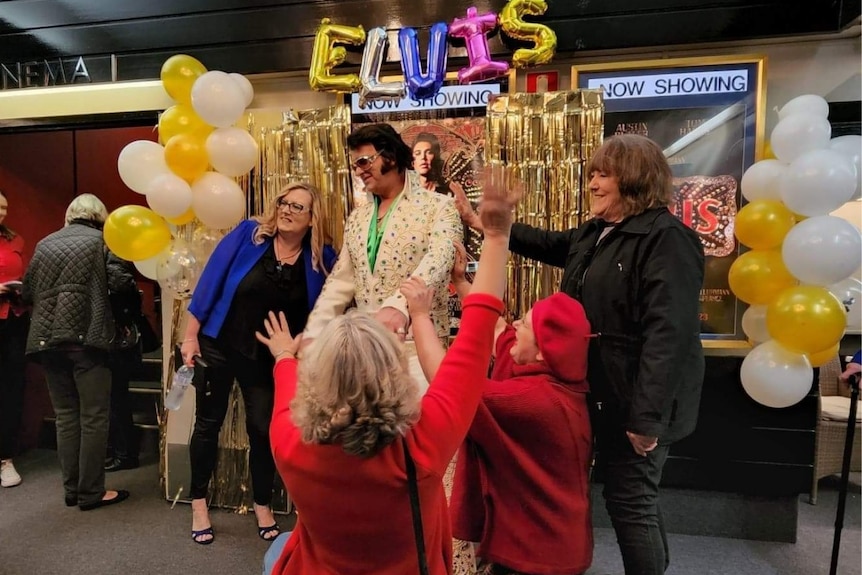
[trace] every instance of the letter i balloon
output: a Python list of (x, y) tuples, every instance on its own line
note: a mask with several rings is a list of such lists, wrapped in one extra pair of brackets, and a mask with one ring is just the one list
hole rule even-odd
[(506, 74), (509, 69), (509, 63), (491, 60), (486, 33), (495, 29), (497, 25), (497, 13), (487, 13), (480, 15), (475, 7), (469, 7), (467, 11), (467, 18), (456, 18), (450, 26), (449, 32), (451, 36), (465, 39), (469, 62), (469, 66), (458, 71), (458, 82), (463, 84), (488, 80)]

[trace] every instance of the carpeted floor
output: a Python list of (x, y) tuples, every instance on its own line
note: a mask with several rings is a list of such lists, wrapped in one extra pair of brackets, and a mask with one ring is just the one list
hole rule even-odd
[[(143, 460), (141, 469), (108, 474), (108, 488), (130, 489), (131, 499), (117, 506), (86, 512), (64, 507), (56, 452), (36, 449), (14, 461), (25, 480), (20, 487), (0, 490), (0, 575), (170, 575), (203, 574), (259, 575), (267, 544), (258, 539), (253, 516), (217, 510), (211, 515), (216, 531), (216, 542), (209, 546), (195, 545), (190, 539), (190, 507), (181, 503), (172, 509), (159, 492), (158, 467), (155, 455)], [(823, 482), (817, 506), (808, 505), (806, 496), (800, 496), (798, 543), (792, 544), (678, 535), (670, 535), (672, 563), (667, 575), (811, 575), (828, 573), (832, 546), (837, 498), (837, 482)], [(854, 474), (855, 483), (850, 490), (842, 539), (839, 575), (862, 575), (858, 474)], [(612, 530), (597, 529), (595, 535), (595, 561), (587, 575), (622, 575), (623, 569)]]

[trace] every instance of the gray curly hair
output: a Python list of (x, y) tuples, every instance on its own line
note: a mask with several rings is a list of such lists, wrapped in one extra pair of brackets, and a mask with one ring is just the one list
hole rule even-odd
[(373, 456), (406, 432), (420, 417), (420, 397), (418, 383), (410, 376), (404, 346), (382, 324), (372, 317), (354, 310), (333, 320), (307, 350), (299, 366), (296, 395), (291, 404), (292, 418), (299, 429), (305, 442), (323, 444), (340, 443), (346, 453), (365, 458)]

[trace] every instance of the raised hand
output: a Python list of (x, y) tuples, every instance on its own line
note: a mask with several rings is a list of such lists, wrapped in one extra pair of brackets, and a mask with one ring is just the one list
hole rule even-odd
[(268, 335), (266, 336), (259, 332), (255, 332), (256, 339), (266, 345), (275, 359), (280, 359), (278, 357), (286, 354), (292, 357), (296, 356), (301, 340), (301, 333), (296, 339), (291, 336), (284, 312), (279, 312), (278, 318), (271, 310), (268, 314), (268, 318), (264, 319), (264, 327)]
[(423, 314), (429, 314), (432, 304), (434, 291), (426, 285), (424, 281), (418, 277), (411, 277), (402, 283), (400, 290), (407, 302), (409, 312), (412, 317)]
[(455, 205), (463, 223), (476, 230), (482, 231), (482, 223), (480, 217), (473, 208), (462, 187), (459, 182), (451, 181), (450, 188), (453, 192)]
[(468, 259), (466, 250), (463, 244), (457, 242), (453, 242), (453, 246), (455, 250), (455, 255), (454, 264), (450, 276), (453, 284), (457, 286), (459, 284), (466, 281), (466, 268)]
[(484, 173), (483, 192), (479, 215), (485, 237), (499, 237), (508, 236), (514, 219), (514, 208), (520, 200), (523, 194), (523, 186), (520, 180), (511, 179), (506, 177), (505, 168), (501, 166), (487, 166)]

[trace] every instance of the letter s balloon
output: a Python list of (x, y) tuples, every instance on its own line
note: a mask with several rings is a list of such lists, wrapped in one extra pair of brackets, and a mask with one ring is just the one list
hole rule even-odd
[(548, 6), (544, 0), (510, 0), (500, 12), (499, 20), (504, 33), (510, 37), (518, 40), (535, 42), (535, 48), (522, 48), (515, 51), (512, 57), (512, 62), (514, 66), (521, 68), (549, 63), (554, 56), (557, 44), (557, 38), (555, 32), (548, 26), (531, 22), (527, 22), (522, 19), (522, 15), (539, 15), (544, 14)]

